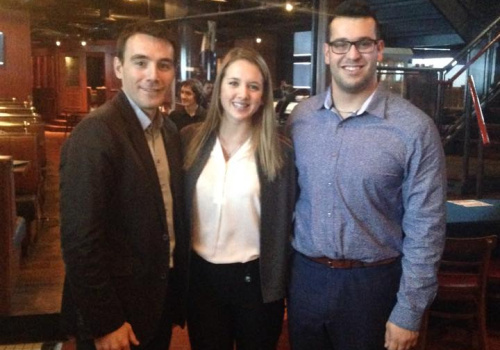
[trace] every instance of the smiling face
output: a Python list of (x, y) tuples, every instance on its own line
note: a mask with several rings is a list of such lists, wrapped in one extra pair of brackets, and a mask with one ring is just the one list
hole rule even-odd
[[(384, 44), (381, 40), (377, 43), (373, 52), (360, 54), (353, 44), (347, 53), (343, 54), (337, 54), (332, 52), (328, 44), (324, 44), (325, 63), (329, 65), (332, 78), (332, 87), (350, 94), (370, 93), (376, 88), (377, 82), (376, 69), (378, 61), (382, 60)], [(352, 42), (364, 39), (378, 39), (376, 36), (376, 25), (374, 20), (368, 17), (364, 18), (338, 17), (330, 23), (330, 35), (329, 42), (340, 40), (347, 40)]]
[(228, 121), (250, 123), (254, 114), (257, 112), (262, 105), (262, 99), (264, 88), (264, 82), (262, 74), (257, 66), (246, 60), (241, 59), (233, 62), (226, 69), (225, 74), (221, 82), (220, 99), (223, 110), (224, 119)]
[(174, 55), (174, 49), (171, 44), (165, 41), (146, 34), (135, 34), (127, 40), (122, 62), (115, 56), (114, 66), (116, 77), (122, 81), (122, 88), (129, 98), (133, 100), (143, 111), (151, 117), (155, 115), (157, 108), (162, 104), (175, 76)]

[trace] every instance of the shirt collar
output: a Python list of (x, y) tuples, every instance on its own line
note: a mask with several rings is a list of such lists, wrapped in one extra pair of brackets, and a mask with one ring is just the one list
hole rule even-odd
[[(380, 102), (380, 99), (375, 97), (378, 93), (380, 85), (375, 90), (365, 101), (360, 108), (360, 109), (356, 111), (355, 116), (361, 115), (365, 112), (369, 113), (380, 118), (384, 117), (383, 107)], [(322, 108), (330, 110), (335, 109), (333, 103), (331, 91), (332, 87), (330, 86), (327, 91), (323, 103), (319, 109), (323, 109)]]
[[(146, 113), (124, 92), (127, 98), (130, 103), (132, 108), (134, 111), (144, 131), (145, 131), (149, 128), (152, 123), (152, 121)], [(158, 113), (157, 113), (154, 119), (155, 121), (162, 118), (158, 118)]]

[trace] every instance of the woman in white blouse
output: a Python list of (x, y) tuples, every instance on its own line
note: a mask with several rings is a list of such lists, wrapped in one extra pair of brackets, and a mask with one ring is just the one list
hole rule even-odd
[(295, 200), (295, 170), (291, 145), (277, 134), (273, 107), (272, 88), (269, 70), (263, 58), (255, 51), (236, 47), (227, 54), (219, 70), (206, 120), (202, 123), (188, 126), (182, 132), (185, 154), (186, 184), (186, 206), (192, 243), (188, 313), (188, 329), (192, 349), (233, 349), (235, 344), (239, 349), (275, 349), (282, 327), (293, 211)]

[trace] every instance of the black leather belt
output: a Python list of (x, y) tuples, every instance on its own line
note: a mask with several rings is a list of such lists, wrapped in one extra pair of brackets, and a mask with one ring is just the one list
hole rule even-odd
[(312, 261), (329, 267), (333, 269), (347, 269), (358, 268), (371, 267), (383, 265), (390, 264), (398, 260), (398, 257), (390, 258), (377, 261), (373, 262), (364, 262), (359, 260), (345, 259), (332, 259), (325, 257), (310, 257), (303, 255), (306, 258)]

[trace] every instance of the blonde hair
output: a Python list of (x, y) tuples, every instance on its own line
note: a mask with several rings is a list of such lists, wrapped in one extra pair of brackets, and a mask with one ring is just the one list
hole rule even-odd
[(279, 170), (284, 165), (283, 156), (276, 127), (276, 122), (273, 103), (272, 86), (271, 78), (268, 66), (260, 54), (253, 50), (245, 48), (232, 48), (225, 57), (221, 65), (219, 72), (215, 81), (212, 98), (206, 119), (195, 134), (188, 145), (184, 165), (184, 169), (189, 169), (198, 157), (202, 148), (207, 142), (211, 136), (219, 130), (224, 111), (220, 99), (221, 85), (226, 73), (228, 67), (233, 63), (239, 60), (245, 60), (256, 66), (262, 75), (264, 84), (262, 99), (262, 105), (252, 117), (252, 144), (256, 150), (256, 154), (263, 172), (270, 181), (274, 180)]

